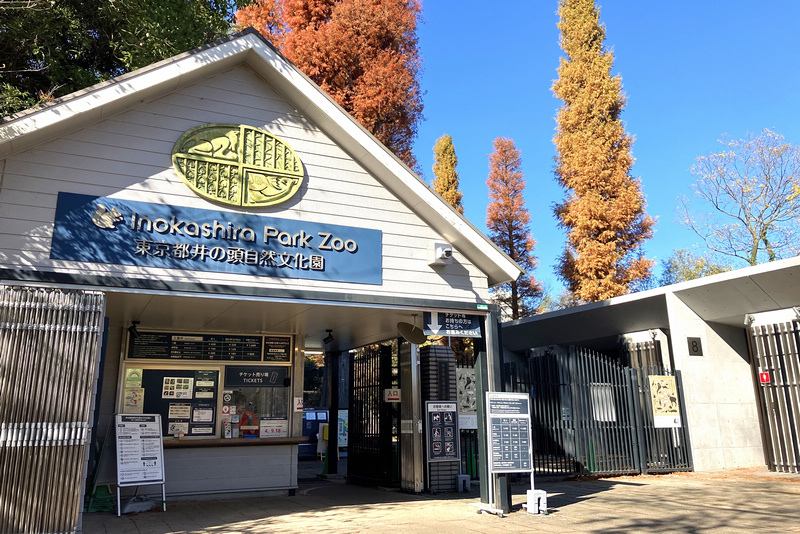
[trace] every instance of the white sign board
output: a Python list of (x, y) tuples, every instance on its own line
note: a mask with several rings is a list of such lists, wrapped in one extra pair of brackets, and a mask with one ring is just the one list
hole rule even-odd
[(164, 459), (161, 426), (161, 416), (157, 414), (116, 414), (117, 485), (121, 487), (139, 485), (164, 484)]
[(384, 389), (384, 402), (393, 403), (397, 403), (401, 402), (401, 389)]

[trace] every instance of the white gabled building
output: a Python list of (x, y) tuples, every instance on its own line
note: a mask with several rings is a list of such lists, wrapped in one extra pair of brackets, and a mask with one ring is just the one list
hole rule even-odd
[[(166, 496), (235, 491), (292, 491), (297, 485), (298, 446), (303, 441), (303, 352), (324, 351), (333, 354), (399, 337), (398, 323), (421, 325), (425, 312), (475, 315), (495, 331), (496, 314), (489, 302), (488, 288), (517, 278), (521, 269), (257, 33), (245, 32), (124, 75), (15, 116), (0, 125), (0, 282), (3, 286), (4, 338), (18, 348), (0, 355), (0, 363), (26, 371), (3, 375), (4, 387), (19, 392), (16, 401), (0, 400), (0, 414), (7, 429), (0, 447), (19, 446), (18, 429), (43, 422), (56, 430), (25, 446), (69, 446), (57, 433), (70, 426), (82, 429), (70, 443), (95, 444), (88, 407), (96, 407), (95, 429), (107, 451), (114, 440), (106, 433), (115, 414), (159, 413), (165, 435)], [(420, 446), (409, 453), (416, 467), (402, 476), (412, 489), (423, 489)], [(37, 491), (35, 481), (20, 479), (0, 487), (4, 496)], [(91, 305), (52, 303), (73, 292), (96, 299)], [(44, 338), (18, 325), (42, 319)], [(71, 309), (65, 327), (46, 310)], [(403, 431), (422, 439), (410, 415), (403, 419)], [(498, 358), (497, 338), (487, 336), (489, 360)], [(66, 328), (88, 333), (86, 339), (55, 335)], [(83, 416), (59, 414), (53, 400)], [(79, 368), (68, 365), (79, 349), (85, 354)], [(19, 314), (31, 306), (45, 310), (39, 317)], [(257, 422), (246, 421), (242, 410), (257, 409)], [(99, 367), (86, 344), (100, 347)], [(98, 369), (100, 389), (93, 395), (93, 378)], [(77, 477), (65, 491), (76, 494)], [(103, 481), (102, 465), (93, 471)]]

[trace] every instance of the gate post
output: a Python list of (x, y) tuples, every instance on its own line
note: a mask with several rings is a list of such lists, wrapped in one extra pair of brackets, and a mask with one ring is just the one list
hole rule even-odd
[(684, 388), (682, 378), (682, 374), (680, 370), (675, 370), (674, 375), (676, 379), (676, 385), (678, 392), (682, 422), (682, 432), (683, 444), (686, 455), (687, 464), (689, 471), (694, 471), (693, 462), (693, 458), (688, 421)]
[(478, 356), (476, 363), (476, 379), (478, 387), (478, 424), (479, 446), (479, 467), (481, 478), (481, 502), (489, 502), (488, 490), (491, 485), (495, 491), (491, 499), (496, 507), (506, 513), (510, 513), (510, 480), (507, 475), (497, 475), (497, 484), (489, 484), (492, 475), (489, 471), (488, 454), (492, 454), (487, 448), (488, 431), (486, 417), (486, 392), (502, 391), (502, 364), (501, 360), (502, 346), (499, 336), (499, 331), (496, 311), (492, 310), (486, 317), (481, 319), (481, 328), (482, 338), (478, 339), (486, 344), (482, 347), (476, 345), (475, 349)]
[(637, 468), (643, 474), (647, 474), (647, 457), (645, 449), (644, 420), (641, 405), (641, 396), (639, 387), (638, 370), (634, 368), (628, 368), (626, 373), (627, 377), (627, 385), (629, 408), (629, 414), (632, 431), (632, 445), (634, 456), (634, 463)]
[(338, 474), (338, 436), (339, 386), (339, 368), (341, 352), (325, 352), (325, 360), (326, 370), (329, 374), (328, 385), (329, 394), (328, 441), (326, 458), (327, 474)]

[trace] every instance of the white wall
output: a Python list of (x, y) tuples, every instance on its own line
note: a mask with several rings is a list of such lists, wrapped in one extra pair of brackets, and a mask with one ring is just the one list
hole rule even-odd
[[(122, 276), (177, 281), (270, 287), (293, 290), (330, 291), (383, 296), (423, 295), (427, 297), (469, 302), (488, 297), (486, 277), (455, 249), (453, 264), (435, 270), (428, 266), (428, 244), (448, 241), (438, 234), (321, 131), (247, 66), (239, 66), (151, 101), (143, 102), (127, 111), (5, 160), (0, 193), (0, 267), (46, 270), (95, 275)], [(206, 123), (241, 123), (261, 128), (284, 139), (300, 157), (307, 173), (307, 183), (295, 197), (282, 205), (247, 212), (278, 218), (378, 229), (383, 232), (383, 284), (379, 286), (307, 280), (258, 278), (241, 275), (54, 261), (48, 258), (57, 193), (62, 191), (214, 210), (229, 209), (202, 199), (189, 190), (172, 169), (171, 152), (175, 141), (188, 129)]]
[[(667, 293), (667, 301), (671, 336), (676, 368), (682, 372), (686, 401), (686, 408), (695, 470), (704, 471), (748, 467), (759, 467), (765, 465), (753, 383), (744, 328), (707, 324), (674, 295)], [(700, 337), (703, 356), (689, 355), (688, 337)]]

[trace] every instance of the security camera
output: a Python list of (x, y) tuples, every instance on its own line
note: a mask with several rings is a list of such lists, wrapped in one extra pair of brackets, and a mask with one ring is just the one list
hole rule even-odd
[(434, 266), (441, 266), (447, 264), (452, 263), (453, 259), (453, 247), (447, 243), (433, 243), (429, 245), (429, 265)]

